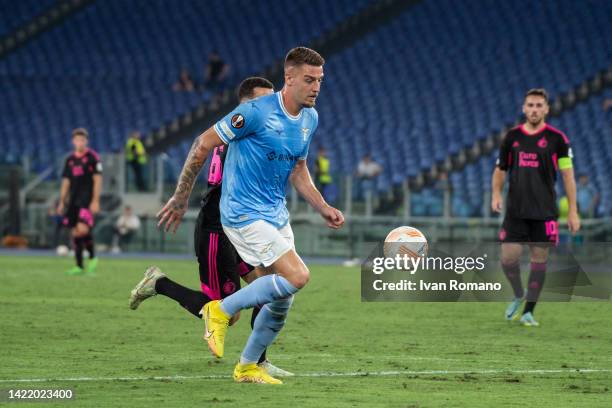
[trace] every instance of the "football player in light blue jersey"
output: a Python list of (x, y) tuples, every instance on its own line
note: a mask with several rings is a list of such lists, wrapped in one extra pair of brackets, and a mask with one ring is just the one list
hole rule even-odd
[(175, 193), (158, 214), (160, 226), (176, 231), (186, 210), (189, 196), (198, 173), (211, 149), (223, 143), (230, 145), (225, 164), (225, 177), (222, 189), (221, 216), (224, 231), (244, 261), (249, 264), (263, 267), (269, 274), (256, 279), (253, 283), (220, 301), (211, 301), (204, 306), (202, 313), (205, 324), (205, 338), (212, 353), (219, 358), (223, 356), (225, 336), (230, 318), (242, 309), (263, 305), (239, 362), (234, 369), (234, 379), (239, 382), (250, 382), (276, 384), (282, 383), (256, 364), (261, 353), (276, 337), (283, 326), (295, 293), (309, 281), (309, 270), (296, 252), (285, 201), (285, 188), (288, 179), (301, 195), (323, 218), (330, 228), (337, 229), (343, 225), (344, 217), (340, 211), (328, 205), (314, 185), (306, 165), (309, 144), (318, 122), (318, 117), (314, 107), (323, 78), (324, 59), (315, 51), (304, 47), (297, 47), (288, 52), (285, 61), (285, 84), (280, 92), (241, 105), (197, 138), (193, 145), (180, 176)]
[(289, 216), (285, 203), (286, 187), (290, 174), (298, 161), (305, 162), (310, 141), (318, 123), (318, 116), (315, 108), (303, 108), (298, 115), (293, 116), (287, 112), (284, 106), (281, 91), (240, 105), (213, 127), (223, 142), (230, 145), (225, 163), (226, 175), (221, 201), (221, 219), (224, 226), (239, 228), (258, 220), (263, 220), (280, 229), (287, 224)]

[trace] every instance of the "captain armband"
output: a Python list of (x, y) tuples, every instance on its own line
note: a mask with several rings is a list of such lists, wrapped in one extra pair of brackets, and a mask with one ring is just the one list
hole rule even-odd
[(558, 160), (558, 165), (560, 170), (563, 170), (573, 168), (573, 163), (571, 158), (569, 157), (563, 157)]

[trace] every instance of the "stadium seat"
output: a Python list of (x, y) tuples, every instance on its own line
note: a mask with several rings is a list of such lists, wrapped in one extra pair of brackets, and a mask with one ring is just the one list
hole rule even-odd
[[(0, 89), (8, 91), (0, 113), (0, 133), (6, 133), (17, 140), (33, 137), (33, 131), (51, 135), (59, 143), (51, 149), (51, 155), (43, 157), (35, 149), (33, 157), (36, 170), (41, 170), (70, 146), (67, 136), (74, 127), (83, 126), (96, 129), (91, 141), (104, 151), (122, 145), (130, 130), (137, 129), (146, 132), (155, 129), (210, 98), (211, 92), (173, 93), (171, 87), (183, 67), (189, 69), (197, 82), (202, 83), (208, 53), (216, 49), (231, 66), (228, 86), (234, 86), (244, 77), (262, 72), (265, 68), (283, 57), (287, 50), (297, 44), (307, 44), (370, 4), (371, 0), (340, 0), (332, 3), (324, 0), (307, 0), (264, 2), (214, 0), (208, 1), (186, 0), (176, 3), (163, 0), (105, 0), (93, 4), (52, 30), (45, 33), (0, 61)], [(3, 1), (0, 16), (0, 33), (32, 16), (55, 2), (51, 0)], [(294, 19), (285, 18), (292, 9), (299, 18)], [(22, 149), (17, 154), (27, 153)]]

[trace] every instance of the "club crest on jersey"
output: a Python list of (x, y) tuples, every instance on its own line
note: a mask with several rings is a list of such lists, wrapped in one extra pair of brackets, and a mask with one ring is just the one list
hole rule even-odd
[(244, 117), (240, 114), (236, 114), (232, 116), (231, 120), (231, 124), (233, 128), (239, 129), (243, 127), (245, 122), (245, 121)]
[(518, 141), (515, 141), (512, 146), (513, 148), (515, 147), (519, 147), (520, 145)]
[(538, 147), (542, 148), (546, 148), (547, 146), (547, 142), (545, 137), (542, 137), (537, 143)]
[(303, 140), (306, 141), (308, 137), (309, 128), (302, 128), (301, 131), (302, 129), (303, 136)]

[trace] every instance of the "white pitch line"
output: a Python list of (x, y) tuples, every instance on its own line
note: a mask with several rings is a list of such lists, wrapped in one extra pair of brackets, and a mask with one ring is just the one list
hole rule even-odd
[[(456, 375), (473, 374), (484, 375), (507, 374), (554, 374), (571, 373), (578, 374), (601, 373), (611, 373), (612, 369), (515, 369), (514, 370), (500, 369), (466, 370), (435, 370), (413, 371), (408, 370), (390, 371), (358, 372), (320, 372), (296, 374), (296, 377), (365, 377), (415, 375)], [(191, 376), (175, 375), (173, 376), (126, 377), (84, 377), (50, 378), (12, 379), (0, 379), (0, 383), (29, 383), (52, 382), (91, 382), (114, 381), (145, 381), (149, 380), (160, 381), (197, 380), (230, 379), (231, 375), (199, 375)]]
[[(467, 359), (444, 358), (436, 357), (424, 357), (400, 355), (395, 356), (391, 355), (382, 355), (371, 359), (378, 360), (393, 360), (397, 361), (406, 360), (416, 360), (420, 361), (424, 360), (431, 361), (464, 362), (471, 361)], [(301, 358), (307, 357), (311, 357), (323, 360), (335, 362), (342, 361), (347, 361), (347, 357), (337, 356), (326, 354), (319, 355), (315, 354), (308, 355), (300, 355)], [(280, 355), (274, 356), (274, 360), (295, 360), (295, 355)], [(497, 362), (500, 360), (491, 360), (487, 359), (486, 361), (493, 362)], [(363, 360), (368, 360), (371, 358), (361, 357), (359, 358)]]

